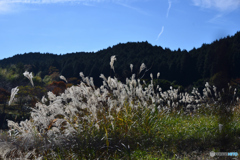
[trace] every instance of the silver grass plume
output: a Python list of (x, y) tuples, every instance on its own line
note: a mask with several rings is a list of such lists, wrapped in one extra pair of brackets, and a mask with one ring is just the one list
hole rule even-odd
[(153, 81), (153, 74), (151, 72), (150, 76)]
[(107, 82), (107, 81), (106, 77), (102, 74), (101, 73), (99, 77), (103, 79), (103, 80)]
[(68, 83), (67, 79), (62, 75), (61, 74), (60, 79), (64, 80), (66, 83)]
[(132, 73), (133, 68), (133, 64), (130, 64), (130, 67)]
[(116, 56), (115, 55), (111, 56), (111, 58), (110, 65), (114, 72), (115, 72), (114, 67), (113, 65), (115, 60), (116, 60)]
[(29, 79), (33, 87), (34, 86), (33, 79), (32, 81), (33, 75), (32, 77), (32, 72), (30, 73), (27, 71), (26, 70), (23, 74), (25, 77)]
[(143, 62), (140, 67), (139, 73), (141, 73), (141, 71), (143, 71), (146, 67), (146, 66)]
[(41, 100), (42, 104), (43, 103), (47, 102), (47, 100), (44, 95)]
[(90, 77), (90, 84), (95, 90), (94, 80), (93, 82), (93, 77)]
[(83, 72), (80, 72), (79, 74), (83, 81), (85, 81), (85, 78)]
[(157, 78), (159, 78), (160, 74), (160, 72), (157, 73)]
[(9, 104), (10, 106), (14, 98), (18, 91), (19, 91), (18, 86), (14, 88), (11, 90), (11, 96), (9, 102)]

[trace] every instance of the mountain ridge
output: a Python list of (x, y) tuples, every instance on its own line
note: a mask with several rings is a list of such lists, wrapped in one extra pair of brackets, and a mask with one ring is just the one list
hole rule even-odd
[[(233, 36), (228, 36), (215, 41), (210, 44), (204, 44), (199, 48), (194, 48), (189, 51), (179, 49), (173, 51), (168, 48), (163, 49), (161, 46), (154, 46), (146, 41), (144, 42), (134, 42), (120, 43), (111, 47), (94, 52), (77, 52), (60, 55), (49, 53), (29, 52), (31, 53), (18, 54), (11, 57), (0, 60), (0, 67), (10, 69), (13, 64), (23, 68), (21, 71), (27, 70), (32, 72), (36, 75), (41, 72), (41, 77), (43, 80), (46, 75), (50, 75), (49, 69), (55, 67), (59, 74), (63, 75), (68, 78), (75, 77), (79, 77), (79, 72), (83, 72), (85, 76), (93, 77), (93, 78), (99, 86), (102, 80), (98, 76), (103, 73), (106, 77), (111, 76), (116, 76), (119, 80), (123, 81), (132, 74), (130, 70), (130, 64), (134, 65), (133, 73), (137, 74), (138, 78), (144, 74), (139, 72), (139, 68), (142, 63), (146, 64), (147, 68), (151, 68), (148, 73), (145, 74), (144, 79), (150, 79), (149, 74), (152, 73), (155, 75), (159, 72), (161, 73), (161, 78), (171, 81), (174, 81), (178, 84), (185, 86), (189, 85), (200, 80), (210, 80), (214, 81), (214, 77), (216, 74), (225, 75), (227, 80), (240, 77), (239, 67), (240, 69), (240, 32), (238, 32)], [(109, 62), (112, 55), (116, 55), (117, 60), (114, 64), (115, 74), (110, 68)], [(27, 65), (29, 67), (23, 67)]]

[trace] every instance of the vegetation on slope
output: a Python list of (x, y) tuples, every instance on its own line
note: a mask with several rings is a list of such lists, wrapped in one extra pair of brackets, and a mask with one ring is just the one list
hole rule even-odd
[[(239, 120), (239, 100), (236, 89), (229, 85), (225, 90), (218, 91), (216, 87), (206, 83), (202, 94), (194, 87), (191, 93), (184, 92), (182, 93), (177, 89), (171, 88), (163, 92), (160, 86), (153, 88), (153, 74), (150, 74), (151, 82), (149, 85), (139, 79), (133, 73), (130, 79), (126, 78), (126, 83), (119, 82), (117, 78), (105, 77), (102, 73), (100, 76), (103, 80), (103, 85), (98, 88), (94, 87), (93, 78), (85, 77), (81, 71), (80, 75), (83, 81), (77, 86), (72, 86), (68, 88), (61, 94), (57, 96), (51, 92), (47, 93), (47, 98), (43, 97), (41, 102), (36, 103), (35, 108), (32, 108), (30, 119), (17, 123), (9, 120), (8, 125), (10, 128), (7, 134), (1, 134), (0, 151), (0, 155), (4, 158), (47, 159), (126, 159), (183, 158), (187, 159), (200, 158), (205, 158), (209, 159), (209, 152), (212, 151), (238, 152), (239, 144), (240, 125)], [(137, 73), (141, 75), (146, 73), (147, 69), (143, 63)], [(117, 59), (113, 56), (110, 63), (111, 69), (115, 70), (113, 63)], [(156, 77), (159, 78), (159, 72)], [(14, 98), (13, 94), (10, 99)], [(13, 91), (17, 91), (16, 87)], [(132, 65), (130, 67), (132, 71)]]
[[(129, 42), (125, 44), (120, 43), (112, 47), (107, 48), (94, 53), (79, 52), (62, 55), (56, 55), (48, 53), (43, 54), (39, 53), (26, 53), (22, 55), (18, 54), (10, 58), (4, 59), (0, 61), (0, 76), (2, 83), (1, 87), (8, 83), (13, 82), (17, 85), (21, 85), (25, 82), (21, 74), (26, 70), (33, 73), (38, 79), (41, 85), (50, 83), (54, 80), (59, 80), (58, 77), (63, 74), (66, 78), (75, 78), (79, 79), (79, 71), (82, 71), (86, 75), (93, 78), (97, 87), (101, 86), (101, 80), (98, 75), (103, 74), (107, 77), (114, 74), (109, 68), (109, 57), (115, 54), (119, 61), (116, 65), (115, 75), (121, 82), (125, 83), (125, 77), (130, 77), (131, 73), (128, 68), (131, 62), (135, 65), (133, 72), (137, 72), (137, 67), (138, 69), (143, 62), (149, 69), (149, 73), (157, 74), (158, 71), (161, 71), (161, 79), (167, 80), (176, 84), (186, 87), (195, 84), (195, 87), (204, 87), (205, 82), (210, 80), (215, 83), (218, 81), (217, 87), (220, 88), (226, 87), (227, 82), (240, 77), (239, 65), (240, 57), (240, 32), (238, 32), (233, 36), (224, 38), (217, 40), (210, 44), (203, 44), (202, 47), (188, 51), (179, 49), (172, 51), (167, 48), (164, 49), (160, 46), (153, 46), (147, 42)], [(150, 80), (149, 76), (147, 74), (142, 78)], [(9, 90), (15, 86), (9, 86), (6, 90), (11, 91)], [(224, 77), (217, 80), (217, 77)]]

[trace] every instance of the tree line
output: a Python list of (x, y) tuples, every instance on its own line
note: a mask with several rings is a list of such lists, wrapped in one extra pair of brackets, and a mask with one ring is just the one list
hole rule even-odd
[[(25, 86), (30, 82), (21, 74), (25, 71), (33, 72), (35, 84), (38, 86), (45, 87), (55, 81), (60, 81), (59, 76), (62, 75), (66, 77), (69, 82), (68, 86), (75, 85), (80, 82), (79, 72), (83, 72), (85, 76), (93, 77), (94, 83), (98, 88), (102, 83), (102, 79), (98, 77), (103, 73), (106, 77), (111, 76), (115, 76), (124, 83), (127, 77), (131, 77), (134, 72), (139, 79), (141, 77), (147, 81), (151, 79), (149, 75), (152, 72), (156, 80), (157, 71), (161, 73), (160, 79), (162, 79), (156, 83), (174, 85), (180, 85), (186, 88), (191, 85), (198, 87), (202, 87), (205, 83), (205, 81), (209, 81), (216, 85), (219, 88), (226, 87), (225, 84), (240, 77), (240, 32), (238, 32), (233, 36), (229, 36), (215, 41), (210, 44), (204, 44), (199, 48), (194, 48), (189, 51), (179, 49), (173, 51), (168, 48), (163, 48), (160, 46), (154, 46), (147, 42), (136, 42), (120, 43), (114, 46), (95, 52), (78, 52), (59, 55), (49, 53), (29, 52), (31, 53), (18, 54), (12, 57), (0, 60), (0, 87), (9, 91), (16, 86)], [(115, 74), (110, 68), (109, 62), (112, 55), (116, 55), (117, 60), (114, 64), (115, 68)], [(144, 62), (149, 70), (143, 77), (143, 73), (139, 74), (139, 67)], [(133, 64), (133, 72), (130, 69), (130, 64)]]

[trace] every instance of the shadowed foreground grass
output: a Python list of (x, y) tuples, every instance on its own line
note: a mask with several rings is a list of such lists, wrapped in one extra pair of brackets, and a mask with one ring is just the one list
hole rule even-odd
[[(219, 159), (220, 157), (211, 158), (209, 155), (210, 151), (221, 152), (223, 147), (225, 152), (236, 152), (240, 153), (240, 129), (239, 114), (240, 110), (236, 108), (231, 122), (226, 129), (226, 139), (229, 141), (228, 146), (220, 146), (223, 144), (220, 141), (221, 134), (219, 131), (219, 119), (218, 115), (208, 109), (206, 113), (203, 109), (197, 113), (193, 114), (187, 114), (183, 112), (164, 113), (152, 112), (146, 108), (145, 110), (138, 109), (134, 110), (125, 105), (126, 109), (117, 113), (112, 113), (112, 121), (107, 121), (104, 114), (98, 114), (102, 120), (99, 124), (99, 130), (94, 127), (90, 130), (86, 130), (79, 135), (76, 139), (70, 140), (78, 144), (74, 150), (70, 150), (67, 148), (58, 148), (56, 157), (52, 158), (51, 151), (46, 152), (44, 159), (97, 159), (174, 159)], [(234, 158), (232, 157), (221, 157), (224, 158)]]

